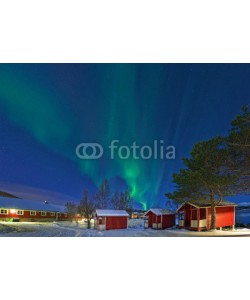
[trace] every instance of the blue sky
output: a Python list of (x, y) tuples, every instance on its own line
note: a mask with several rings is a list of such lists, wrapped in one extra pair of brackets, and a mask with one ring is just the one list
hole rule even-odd
[[(10, 191), (18, 186), (20, 190), (32, 190), (32, 197), (36, 197), (35, 189), (43, 190), (42, 197), (54, 197), (56, 202), (64, 202), (69, 199), (80, 200), (85, 187), (93, 192), (104, 178), (108, 178), (113, 189), (120, 189), (130, 188), (133, 192), (134, 201), (145, 207), (164, 206), (166, 201), (164, 193), (173, 189), (171, 174), (182, 167), (181, 157), (188, 156), (194, 143), (214, 136), (227, 134), (231, 121), (240, 110), (241, 105), (250, 104), (250, 64), (1, 64), (0, 69), (0, 140), (0, 177), (1, 185)], [(139, 146), (152, 145), (154, 140), (163, 140), (166, 145), (174, 145), (176, 149), (176, 160), (122, 160), (118, 159), (112, 160), (106, 155), (98, 161), (82, 161), (75, 156), (75, 149), (78, 144), (84, 142), (97, 142), (107, 148), (113, 139), (119, 140), (121, 145), (131, 145), (135, 140)], [(233, 201), (245, 201), (246, 197), (236, 196)]]

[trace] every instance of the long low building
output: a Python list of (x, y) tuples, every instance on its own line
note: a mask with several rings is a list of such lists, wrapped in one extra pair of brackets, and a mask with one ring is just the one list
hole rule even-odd
[(68, 219), (67, 213), (64, 212), (64, 206), (50, 204), (46, 202), (40, 202), (32, 200), (22, 199), (16, 198), (0, 197), (0, 221), (19, 221), (28, 222), (53, 221), (58, 220), (60, 221)]

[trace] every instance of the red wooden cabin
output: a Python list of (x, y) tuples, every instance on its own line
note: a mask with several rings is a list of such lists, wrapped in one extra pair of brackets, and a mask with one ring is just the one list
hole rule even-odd
[[(185, 202), (177, 209), (178, 217), (178, 224), (180, 228), (185, 228), (190, 230), (194, 230), (198, 231), (203, 230), (209, 230), (211, 227), (211, 205), (204, 203), (199, 203)], [(216, 228), (222, 229), (224, 227), (230, 227), (234, 228), (235, 222), (235, 210), (236, 204), (227, 201), (223, 201), (218, 205), (216, 207)]]
[(145, 228), (162, 229), (170, 228), (174, 226), (175, 226), (176, 222), (175, 221), (175, 212), (165, 209), (154, 208), (149, 210), (145, 213), (146, 220), (145, 221)]
[(106, 210), (98, 209), (96, 210), (95, 219), (95, 228), (99, 230), (103, 230), (122, 229), (127, 229), (128, 227), (128, 220), (129, 214), (124, 210)]

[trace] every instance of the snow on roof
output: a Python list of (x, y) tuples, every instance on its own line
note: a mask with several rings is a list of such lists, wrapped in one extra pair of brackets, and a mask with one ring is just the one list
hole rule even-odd
[[(188, 204), (197, 208), (201, 207), (205, 208), (206, 207), (211, 207), (211, 203), (207, 203), (202, 201), (198, 202), (199, 201), (190, 202), (192, 201), (187, 201), (183, 203), (178, 207), (177, 211), (178, 211), (186, 204)], [(216, 204), (216, 207), (221, 206), (237, 206), (237, 204), (232, 202), (227, 201), (223, 201), (218, 204)]]
[(124, 210), (110, 210), (96, 209), (96, 215), (99, 216), (127, 216), (128, 218), (129, 214)]
[(64, 206), (51, 204), (47, 204), (43, 202), (40, 202), (32, 200), (22, 199), (16, 198), (0, 197), (0, 208), (11, 209), (30, 210), (43, 211), (60, 212), (64, 212)]
[(153, 209), (149, 209), (145, 214), (146, 215), (150, 210), (153, 214), (158, 215), (169, 215), (174, 214), (176, 213), (172, 211), (167, 209), (155, 208), (151, 208)]

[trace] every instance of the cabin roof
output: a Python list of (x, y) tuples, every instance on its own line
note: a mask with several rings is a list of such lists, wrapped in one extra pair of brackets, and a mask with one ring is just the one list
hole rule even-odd
[(175, 212), (167, 209), (155, 208), (151, 208), (153, 209), (149, 209), (145, 214), (146, 215), (151, 211), (152, 213), (158, 216), (161, 215), (168, 215), (175, 214)]
[(0, 197), (0, 208), (6, 209), (10, 209), (29, 210), (43, 211), (60, 212), (64, 212), (64, 206), (61, 205), (47, 204), (45, 202), (41, 202), (33, 200), (22, 199), (16, 198)]
[(110, 210), (100, 209), (96, 209), (96, 215), (101, 217), (108, 216), (124, 216), (128, 217), (130, 215), (126, 212), (128, 211), (122, 210)]
[[(202, 201), (198, 202), (200, 201), (195, 202), (187, 201), (183, 203), (182, 203), (178, 209), (176, 210), (178, 211), (186, 204), (188, 204), (197, 208), (206, 207), (211, 207), (211, 204), (208, 202)], [(223, 201), (221, 202), (217, 205), (216, 206), (216, 207), (227, 206), (236, 206), (238, 205), (232, 202), (227, 201)]]

